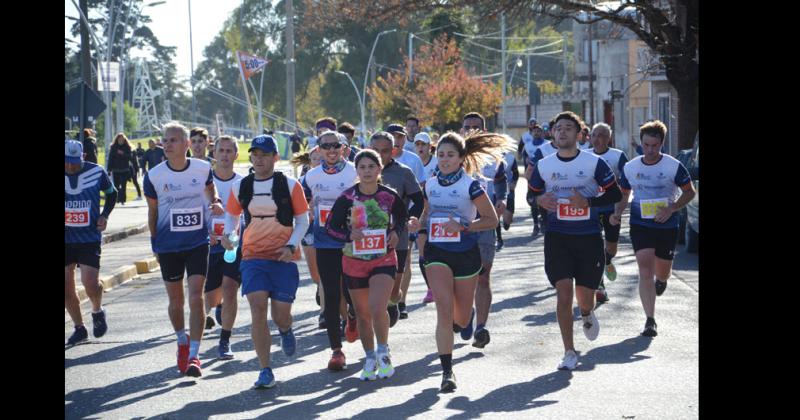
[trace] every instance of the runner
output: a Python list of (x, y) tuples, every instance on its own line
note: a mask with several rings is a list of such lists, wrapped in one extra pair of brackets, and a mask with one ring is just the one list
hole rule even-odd
[[(590, 137), (592, 144), (591, 152), (604, 159), (614, 172), (616, 178), (620, 180), (623, 168), (628, 161), (626, 154), (622, 151), (609, 146), (612, 136), (611, 126), (604, 123), (598, 123), (593, 127)], [(614, 212), (614, 204), (605, 207), (596, 209), (603, 227), (605, 243), (605, 275), (611, 282), (617, 279), (617, 273), (612, 258), (616, 255), (620, 231), (620, 225), (611, 225), (609, 218)], [(596, 294), (597, 305), (607, 302), (609, 298), (602, 278)]]
[[(167, 161), (150, 170), (143, 181), (148, 204), (148, 224), (151, 236), (152, 249), (157, 257), (169, 299), (169, 317), (178, 339), (178, 367), (181, 373), (195, 377), (201, 377), (201, 366), (198, 354), (203, 332), (204, 314), (204, 302), (203, 289), (208, 266), (209, 238), (207, 221), (210, 215), (219, 216), (225, 213), (220, 200), (217, 195), (209, 162), (186, 157), (190, 142), (188, 129), (178, 123), (172, 122), (165, 125), (163, 142)], [(187, 275), (190, 321), (190, 332), (188, 338), (184, 328), (184, 271)]]
[[(65, 306), (75, 326), (75, 332), (68, 338), (67, 345), (74, 345), (89, 338), (83, 322), (80, 305), (75, 286), (75, 272), (76, 264), (80, 264), (81, 274), (81, 281), (92, 305), (93, 335), (97, 338), (101, 337), (107, 332), (106, 314), (102, 304), (103, 287), (98, 280), (102, 237), (100, 233), (106, 229), (108, 218), (116, 202), (117, 193), (106, 172), (102, 167), (94, 163), (85, 161), (81, 142), (69, 139), (65, 144)], [(99, 208), (101, 190), (104, 194), (105, 201), (102, 213)]]
[[(503, 229), (507, 231), (509, 230), (512, 222), (515, 208), (515, 192), (516, 184), (519, 178), (519, 174), (518, 165), (514, 151), (509, 151), (504, 153), (503, 157), (505, 162), (507, 184), (507, 204), (505, 210), (502, 215), (502, 219)], [(496, 230), (497, 240), (497, 251), (499, 252), (503, 248), (504, 244), (502, 237), (502, 231), (499, 225)]]
[[(238, 308), (237, 292), (242, 281), (239, 268), (241, 259), (241, 251), (237, 252), (235, 261), (231, 263), (226, 262), (223, 257), (225, 250), (220, 242), (223, 236), (225, 221), (225, 217), (213, 217), (210, 224), (210, 250), (208, 267), (205, 286), (205, 309), (207, 314), (211, 307), (216, 307), (215, 313), (216, 321), (222, 326), (218, 348), (219, 359), (228, 360), (234, 357), (230, 344), (230, 339)], [(219, 137), (215, 143), (216, 164), (212, 173), (215, 186), (227, 208), (227, 198), (232, 187), (242, 176), (234, 172), (233, 165), (238, 157), (238, 145), (235, 139), (230, 136), (224, 135)], [(214, 319), (207, 315), (206, 324), (206, 329), (214, 326)]]
[[(342, 259), (344, 277), (353, 302), (358, 320), (359, 335), (366, 355), (366, 360), (360, 378), (366, 380), (391, 377), (394, 373), (388, 344), (389, 318), (386, 309), (393, 286), (397, 267), (396, 247), (407, 220), (406, 204), (395, 191), (379, 183), (381, 172), (381, 158), (374, 150), (364, 150), (355, 157), (355, 164), (360, 182), (343, 192), (334, 204), (326, 224), (328, 234), (333, 238), (346, 243)], [(377, 355), (375, 351), (374, 335), (377, 339)]]
[(212, 157), (208, 155), (209, 135), (206, 129), (199, 127), (195, 127), (190, 131), (191, 151), (191, 157), (198, 159), (206, 160), (214, 166), (215, 161)]
[(557, 317), (566, 354), (557, 368), (571, 370), (577, 366), (578, 360), (573, 341), (573, 293), (577, 299), (581, 314), (584, 334), (591, 342), (597, 338), (600, 326), (595, 314), (595, 292), (603, 275), (604, 258), (603, 243), (597, 209), (620, 200), (621, 194), (612, 170), (604, 160), (592, 154), (578, 149), (577, 140), (582, 121), (573, 112), (565, 111), (556, 116), (554, 129), (555, 141), (559, 148), (557, 153), (544, 158), (535, 164), (529, 183), (539, 205), (548, 210), (548, 227), (544, 241), (545, 271), (550, 282), (557, 291)]
[[(334, 131), (335, 127), (329, 131), (323, 132), (318, 140), (323, 159), (322, 164), (316, 168), (312, 169), (306, 174), (302, 184), (307, 198), (313, 211), (314, 245), (318, 267), (322, 282), (325, 299), (324, 312), (329, 343), (333, 352), (328, 364), (328, 370), (338, 371), (346, 368), (346, 359), (342, 349), (340, 330), (340, 301), (342, 297), (342, 243), (331, 238), (325, 229), (325, 222), (336, 199), (346, 190), (355, 184), (356, 175), (355, 166), (342, 157), (342, 135)], [(346, 331), (357, 331), (356, 320), (347, 317)], [(345, 293), (345, 298), (349, 300), (349, 295)]]
[(124, 133), (118, 133), (115, 137), (113, 142), (109, 149), (108, 164), (109, 171), (111, 174), (115, 188), (118, 192), (119, 203), (123, 205), (127, 202), (126, 198), (127, 182), (132, 178), (132, 171), (131, 160), (133, 156), (132, 148), (128, 139)]
[(292, 327), (291, 305), (294, 301), (299, 283), (299, 273), (295, 261), (300, 259), (300, 250), (296, 248), (307, 229), (308, 219), (308, 208), (302, 188), (298, 181), (273, 169), (280, 158), (277, 143), (271, 135), (261, 135), (253, 139), (249, 150), (251, 162), (255, 169), (253, 174), (235, 182), (230, 191), (227, 201), (228, 214), (225, 225), (225, 235), (222, 240), (224, 248), (230, 250), (235, 246), (230, 240), (230, 235), (240, 228), (239, 215), (244, 214), (244, 230), (237, 236), (241, 237), (241, 254), (242, 294), (248, 298), (252, 317), (251, 335), (261, 368), (258, 379), (253, 386), (257, 389), (274, 387), (275, 382), (270, 363), (271, 337), (268, 324), (268, 300), (272, 302), (272, 319), (278, 328), (283, 353), (290, 357), (296, 352), (296, 340)]
[[(402, 150), (393, 140), (404, 139), (404, 135), (385, 132), (377, 132), (371, 137), (370, 148), (378, 152), (384, 165), (381, 174), (383, 185), (390, 187), (401, 197), (407, 206), (413, 203), (408, 211), (409, 215), (417, 217), (421, 215), (424, 203), (421, 190), (418, 181), (411, 169), (391, 156), (393, 151)], [(394, 326), (399, 319), (404, 319), (408, 317), (405, 304), (405, 298), (410, 282), (410, 246), (412, 242), (405, 225), (400, 227), (400, 238), (396, 249), (398, 265), (389, 305), (387, 309), (390, 317), (390, 327)], [(419, 161), (417, 156), (403, 151), (403, 156), (412, 156)], [(408, 271), (408, 277), (403, 276)]]
[(344, 154), (348, 161), (353, 162), (355, 158), (355, 155), (361, 150), (357, 146), (352, 144), (355, 132), (355, 128), (348, 122), (342, 122), (338, 127), (337, 131), (345, 136), (346, 140)]
[(593, 147), (590, 141), (590, 134), (588, 126), (582, 125), (578, 140), (578, 148), (582, 150), (589, 149)]
[[(439, 172), (435, 178), (426, 182), (424, 193), (425, 197), (424, 214), (428, 216), (428, 231), (430, 236), (425, 249), (426, 270), (434, 295), (437, 313), (436, 338), (437, 349), (443, 371), (443, 379), (439, 392), (450, 392), (456, 389), (456, 380), (452, 370), (453, 332), (460, 332), (470, 321), (478, 274), (481, 269), (479, 248), (477, 244), (478, 232), (493, 229), (499, 221), (487, 194), (472, 175), (486, 163), (487, 156), (501, 157), (502, 149), (507, 143), (507, 138), (492, 134), (472, 135), (465, 140), (457, 133), (449, 132), (442, 136), (437, 146), (437, 153)], [(411, 216), (408, 224), (411, 231), (416, 233), (421, 227), (419, 218)], [(482, 217), (475, 218), (479, 211)]]
[[(424, 189), (425, 182), (430, 178), (435, 176), (438, 169), (438, 160), (434, 154), (436, 149), (432, 144), (431, 137), (425, 132), (417, 134), (414, 138), (414, 142), (417, 154), (423, 163), (424, 167), (424, 173), (423, 180), (420, 184), (420, 188)], [(418, 253), (418, 262), (421, 273), (427, 285), (427, 292), (422, 302), (424, 304), (430, 303), (434, 301), (433, 295), (427, 277), (424, 264), (424, 249), (428, 234), (426, 226), (427, 226), (426, 220), (420, 220), (422, 227), (417, 234), (416, 242)]]
[[(523, 144), (523, 151), (521, 157), (525, 170), (525, 178), (529, 180), (534, 166), (539, 160), (554, 153), (558, 150), (550, 141), (545, 140), (544, 136), (544, 132), (538, 124), (534, 123), (532, 130), (532, 136), (529, 142)], [(542, 233), (547, 217), (546, 210), (542, 209), (536, 204), (533, 194), (529, 189), (526, 196), (526, 200), (531, 208), (531, 213), (533, 221), (533, 227), (532, 236), (536, 236)]]
[(640, 138), (644, 155), (635, 158), (625, 165), (620, 181), (624, 192), (622, 200), (616, 207), (615, 213), (609, 218), (612, 224), (619, 225), (631, 191), (634, 192), (630, 215), (630, 234), (639, 270), (639, 294), (646, 317), (645, 327), (642, 335), (652, 337), (657, 336), (657, 325), (654, 317), (656, 296), (661, 296), (665, 291), (671, 272), (678, 232), (678, 211), (691, 201), (696, 193), (688, 171), (678, 160), (661, 152), (667, 131), (666, 125), (658, 120), (646, 123), (640, 127)]
[(417, 154), (415, 145), (416, 137), (420, 132), (420, 122), (418, 118), (414, 116), (408, 116), (406, 119), (405, 130), (407, 134), (406, 141), (403, 146), (404, 150)]

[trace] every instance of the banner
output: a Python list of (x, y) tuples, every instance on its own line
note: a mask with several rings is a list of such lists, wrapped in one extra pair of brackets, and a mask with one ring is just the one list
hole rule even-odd
[(119, 74), (120, 76), (119, 62), (97, 62), (97, 82), (99, 91), (103, 91), (108, 90), (112, 92), (117, 92), (120, 90), (119, 85)]
[(237, 51), (238, 58), (241, 71), (245, 80), (249, 79), (252, 75), (263, 69), (268, 63), (268, 60), (247, 54), (241, 51)]

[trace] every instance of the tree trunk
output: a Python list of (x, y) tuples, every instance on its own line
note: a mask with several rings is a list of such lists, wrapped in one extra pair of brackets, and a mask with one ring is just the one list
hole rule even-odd
[(678, 93), (679, 104), (678, 105), (678, 118), (679, 122), (678, 137), (679, 150), (692, 148), (695, 136), (699, 129), (698, 90), (698, 86), (696, 80), (690, 80), (677, 83), (672, 83)]

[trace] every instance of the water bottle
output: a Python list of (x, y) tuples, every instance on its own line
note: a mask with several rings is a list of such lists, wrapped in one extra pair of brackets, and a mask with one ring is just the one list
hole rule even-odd
[(231, 231), (228, 236), (229, 241), (233, 243), (234, 246), (233, 249), (228, 250), (226, 249), (224, 253), (224, 261), (228, 263), (234, 263), (236, 259), (238, 246), (239, 238), (235, 231)]

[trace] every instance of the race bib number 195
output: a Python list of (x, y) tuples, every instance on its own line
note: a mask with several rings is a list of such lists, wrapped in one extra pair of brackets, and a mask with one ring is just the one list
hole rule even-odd
[(74, 227), (84, 227), (89, 226), (89, 207), (83, 208), (65, 208), (65, 226)]
[(202, 208), (198, 207), (197, 208), (185, 209), (172, 209), (170, 213), (170, 231), (175, 232), (195, 231), (203, 228), (203, 213)]
[(382, 229), (363, 230), (364, 237), (361, 240), (353, 241), (353, 255), (361, 255), (386, 254), (386, 231)]
[[(449, 218), (441, 217), (430, 217), (429, 240), (431, 242), (460, 242), (460, 232), (450, 233), (445, 229), (445, 226), (449, 220)], [(454, 218), (454, 220), (458, 222), (460, 218)]]
[(558, 206), (557, 219), (564, 221), (572, 221), (589, 220), (590, 216), (588, 207), (577, 208), (569, 206), (569, 200), (565, 199), (558, 199)]

